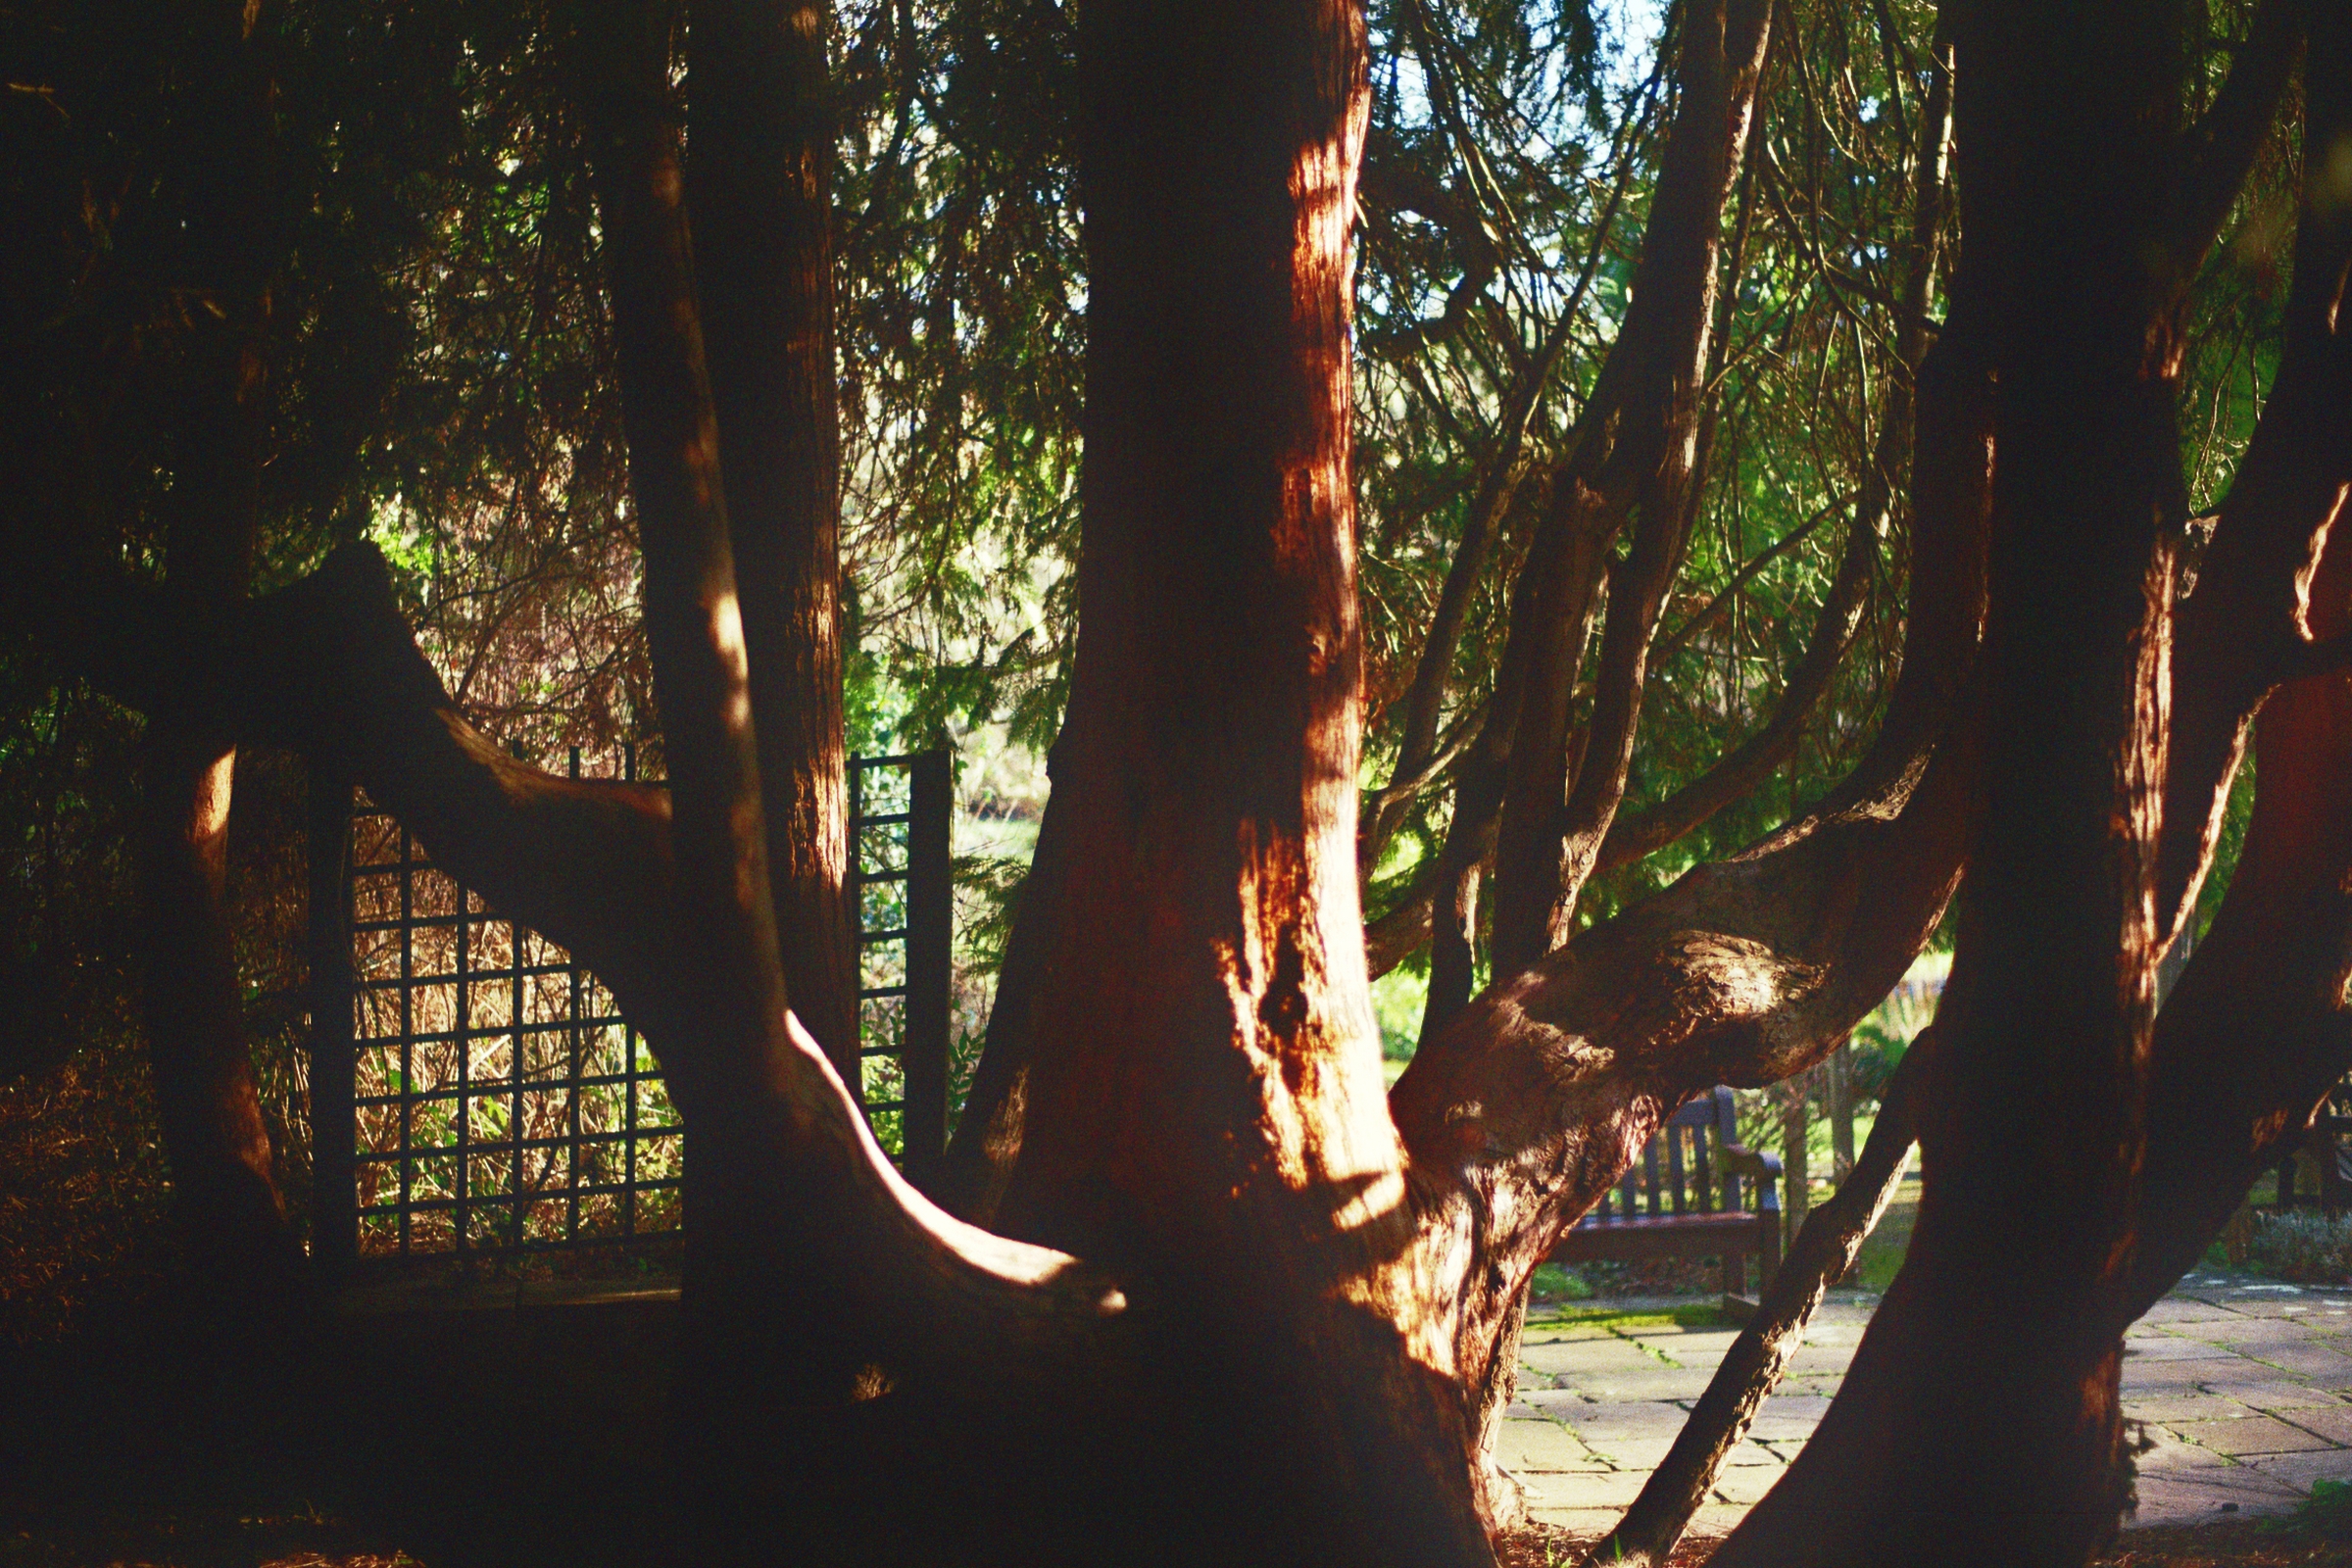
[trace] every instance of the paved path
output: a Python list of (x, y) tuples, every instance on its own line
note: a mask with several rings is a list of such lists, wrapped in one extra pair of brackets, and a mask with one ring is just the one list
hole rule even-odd
[[(2138, 1455), (2139, 1526), (2290, 1511), (2317, 1479), (2352, 1480), (2352, 1295), (2194, 1274), (2130, 1331), (2122, 1378), (2127, 1417), (2141, 1422), (2152, 1446)], [(1736, 1334), (1726, 1327), (1675, 1323), (1697, 1317), (1687, 1301), (1651, 1300), (1581, 1306), (1582, 1317), (1527, 1324), (1519, 1392), (1500, 1443), (1502, 1461), (1526, 1483), (1537, 1519), (1597, 1536), (1612, 1527), (1666, 1450)], [(1785, 1379), (1718, 1478), (1714, 1494), (1692, 1525), (1696, 1535), (1728, 1531), (1794, 1457), (1836, 1392), (1876, 1298), (1837, 1292), (1818, 1313)]]

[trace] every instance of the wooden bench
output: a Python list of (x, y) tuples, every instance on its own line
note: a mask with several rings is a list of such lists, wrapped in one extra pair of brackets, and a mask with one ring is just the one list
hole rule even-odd
[[(1719, 1087), (1679, 1108), (1643, 1149), (1619, 1185), (1571, 1229), (1550, 1254), (1552, 1262), (1631, 1261), (1672, 1257), (1720, 1257), (1725, 1310), (1736, 1317), (1751, 1310), (1780, 1262), (1781, 1237), (1778, 1187), (1782, 1167), (1777, 1157), (1739, 1146), (1732, 1090)], [(1746, 1259), (1758, 1262), (1754, 1293), (1746, 1288)]]

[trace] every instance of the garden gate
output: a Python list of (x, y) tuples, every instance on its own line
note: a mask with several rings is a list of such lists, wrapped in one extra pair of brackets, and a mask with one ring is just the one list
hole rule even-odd
[[(311, 843), (343, 846), (344, 855), (313, 856), (311, 899), (315, 1229), (320, 1261), (337, 1274), (363, 1259), (522, 1253), (632, 1245), (678, 1230), (685, 1135), (643, 1040), (597, 978), (544, 937), (498, 914), (429, 862), (402, 823), (324, 782), (313, 787)], [(880, 1139), (918, 1185), (928, 1184), (946, 1146), (952, 976), (951, 765), (947, 751), (850, 760), (853, 902), (858, 928), (861, 1082), (853, 1085)], [(625, 747), (614, 772), (635, 777), (635, 748)]]

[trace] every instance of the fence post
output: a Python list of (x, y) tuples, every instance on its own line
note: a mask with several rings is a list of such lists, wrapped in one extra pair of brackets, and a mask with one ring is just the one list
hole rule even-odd
[(353, 788), (322, 748), (309, 759), (308, 920), (311, 1088), (313, 1256), (323, 1281), (334, 1286), (347, 1277), (357, 1251), (355, 986), (349, 877)]
[(906, 1178), (920, 1188), (930, 1188), (944, 1156), (948, 1130), (948, 1071), (952, 1021), (953, 911), (952, 831), (953, 778), (950, 753), (944, 749), (919, 754), (911, 760), (907, 868), (904, 1077), (903, 1156)]

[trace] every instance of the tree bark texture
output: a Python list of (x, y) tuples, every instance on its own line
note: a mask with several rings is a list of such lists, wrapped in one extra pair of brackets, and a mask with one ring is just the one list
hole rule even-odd
[[(1360, 635), (1354, 615), (1348, 239), (1366, 103), (1363, 18), (1332, 0), (1218, 4), (1179, 13), (1123, 0), (1088, 8), (1083, 174), (1091, 274), (1080, 649), (1034, 892), (1013, 943), (959, 1200), (991, 1233), (950, 1218), (888, 1169), (839, 1077), (788, 1004), (763, 813), (756, 641), (744, 625), (720, 451), (727, 417), (705, 370), (666, 56), (651, 8), (584, 6), (571, 13), (601, 206), (671, 792), (551, 778), (506, 757), (466, 726), (393, 606), (379, 560), (344, 551), (312, 580), (240, 612), (215, 652), (234, 678), (230, 732), (259, 739), (333, 739), (354, 777), (500, 910), (567, 946), (644, 1029), (695, 1138), (694, 1226), (720, 1241), (705, 1285), (815, 1280), (907, 1392), (1015, 1389), (1057, 1414), (1083, 1384), (1141, 1389), (1146, 1375), (1163, 1418), (1082, 1486), (1149, 1505), (1138, 1538), (1166, 1560), (1486, 1563), (1485, 1525), (1506, 1505), (1480, 1459), (1504, 1400), (1526, 1279), (1676, 1104), (1719, 1082), (1761, 1085), (1817, 1062), (1898, 978), (1939, 918), (1973, 828), (1984, 722), (1965, 684), (1984, 612), (1987, 362), (1955, 327), (1921, 368), (1915, 572), (1903, 677), (1862, 767), (1816, 808), (1729, 859), (1543, 956), (1465, 1007), (1385, 1098), (1370, 1009), (1355, 868)], [(1760, 54), (1764, 8), (1720, 6), (1740, 17)]]
[[(755, 717), (718, 457), (716, 419), (704, 366), (676, 133), (666, 115), (666, 48), (656, 9), (626, 5), (573, 14), (572, 59), (587, 115), (606, 243), (632, 484), (646, 559), (645, 614), (671, 775), (668, 813), (649, 808), (644, 793), (564, 792), (556, 801), (634, 811), (639, 864), (619, 868), (660, 889), (647, 909), (662, 936), (629, 933), (647, 956), (603, 973), (653, 1042), (696, 1142), (690, 1189), (696, 1235), (692, 1284), (721, 1335), (750, 1330), (779, 1282), (813, 1280), (835, 1325), (855, 1325), (921, 1366), (942, 1336), (904, 1333), (910, 1310), (1013, 1315), (1000, 1351), (1075, 1327), (1082, 1338), (1121, 1304), (1114, 1291), (1059, 1254), (1004, 1243), (952, 1220), (906, 1185), (881, 1154), (841, 1078), (790, 1010), (767, 874)], [(463, 878), (470, 855), (498, 856), (462, 822), (436, 859)], [(592, 944), (604, 934), (567, 907), (540, 927), (596, 962), (564, 927), (582, 923)], [(486, 781), (512, 788), (530, 770)]]
[(1996, 390), (1992, 589), (1985, 658), (1992, 710), (1985, 814), (1971, 850), (1954, 970), (1939, 1010), (1931, 1106), (1920, 1127), (1926, 1188), (1907, 1262), (1872, 1323), (1833, 1409), (1794, 1466), (1721, 1550), (1727, 1568), (1802, 1556), (1823, 1563), (2079, 1563), (2113, 1528), (2123, 1494), (2116, 1319), (2129, 1269), (2159, 933), (2156, 867), (2167, 756), (2176, 545), (2186, 513), (2174, 414), (2184, 259), (2161, 242), (2181, 137), (2182, 19), (2167, 4), (2078, 8), (1984, 6), (1958, 24), (1958, 147), (1969, 236), (1958, 288), (1982, 303)]
[(1693, 10), (1677, 71), (1679, 97), (1627, 319), (1604, 359), (1565, 457), (1555, 466), (1549, 505), (1512, 587), (1505, 646), (1486, 720), (1458, 769), (1453, 813), (1441, 849), (1433, 896), (1431, 974), (1421, 1037), (1431, 1041), (1462, 1013), (1474, 987), (1482, 885), (1490, 859), (1517, 891), (1496, 890), (1492, 971), (1500, 977), (1548, 950), (1550, 904), (1558, 887), (1560, 812), (1572, 768), (1569, 703), (1600, 605), (1617, 597), (1608, 552), (1638, 502), (1672, 504), (1654, 525), (1642, 515), (1653, 544), (1642, 566), (1654, 569), (1661, 549), (1679, 563), (1674, 541), (1685, 518), (1680, 481), (1689, 471), (1712, 316), (1723, 204), (1739, 165), (1768, 34), (1770, 7), (1752, 0), (1714, 1)]
[(855, 1095), (862, 1095), (844, 738), (839, 519), (839, 437), (830, 205), (834, 152), (826, 53), (829, 7), (814, 0), (700, 0), (690, 8), (687, 53), (690, 111), (689, 209), (711, 398), (724, 463), (726, 506), (757, 730), (769, 871), (786, 980), (794, 1008)]
[(1488, 1561), (1449, 1368), (1400, 1331), (1391, 1301), (1407, 1288), (1396, 1266), (1409, 1227), (1400, 1146), (1386, 1109), (1362, 950), (1354, 851), (1361, 660), (1349, 447), (1350, 224), (1368, 96), (1362, 14), (1344, 0), (1168, 8), (1112, 0), (1082, 14), (1081, 176), (1090, 283), (1079, 642), (1050, 817), (1067, 840), (1030, 1026), (1023, 1139), (996, 1218), (1001, 1228), (1131, 1270), (1153, 1304), (1157, 1353), (1184, 1373), (1159, 1386), (1199, 1444), (1163, 1528), (1255, 1561), (1314, 1552), (1396, 1564)]
[[(2352, 251), (2352, 190), (2311, 172), (2333, 167), (2352, 132), (2352, 20), (2329, 8), (2311, 14), (2305, 69), (2304, 187), (2285, 352), (2264, 417), (2181, 618), (2175, 762), (2199, 740), (2240, 733), (2251, 705), (2260, 781), (2253, 817), (2227, 897), (2158, 1016), (2149, 1069), (2146, 1152), (2135, 1261), (2120, 1316), (2134, 1317), (2199, 1259), (2254, 1178), (2300, 1130), (2352, 1059), (2344, 998), (2352, 961), (2352, 906), (2343, 891), (2352, 872), (2352, 817), (2342, 808), (2341, 786), (2352, 758), (2352, 678), (2336, 670), (2292, 674), (2312, 649), (2336, 646), (2352, 627), (2352, 544), (2336, 528), (2352, 471), (2352, 447), (2341, 424), (2351, 365), (2339, 316)], [(2209, 843), (2214, 829), (2203, 797), (2210, 772), (2167, 793), (2168, 826), (2160, 899), (2177, 898), (2176, 934), (2192, 918), (2196, 877), (2178, 842)], [(2255, 634), (2234, 640), (2207, 595), (2251, 620)], [(2185, 765), (2227, 768), (2226, 746), (2213, 746)], [(2289, 677), (2267, 695), (2248, 689), (2283, 672)], [(2187, 668), (2192, 660), (2219, 665), (2219, 673)], [(2230, 529), (2251, 535), (2220, 548)]]
[[(297, 1277), (301, 1247), (288, 1229), (249, 1054), (226, 890), (228, 834), (235, 762), (234, 732), (221, 716), (217, 668), (167, 658), (149, 673), (158, 688), (140, 760), (137, 863), (143, 980), (141, 999), (163, 1139), (172, 1168), (176, 1214), (194, 1259), (215, 1287), (251, 1301), (282, 1298)], [(252, 15), (221, 4), (203, 11), (190, 32), (209, 106), (224, 122), (235, 175), (223, 178), (218, 166), (179, 173), (187, 182), (186, 262), (209, 292), (214, 313), (194, 333), (178, 368), (180, 418), (166, 520), (164, 608), (183, 646), (204, 644), (234, 619), (248, 589), (259, 519), (262, 434), (268, 416), (263, 343), (275, 238), (260, 220), (270, 171), (267, 74), (251, 38)]]

